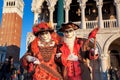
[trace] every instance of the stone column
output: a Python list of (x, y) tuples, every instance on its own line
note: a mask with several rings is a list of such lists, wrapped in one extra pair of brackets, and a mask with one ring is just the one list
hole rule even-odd
[(102, 12), (103, 0), (96, 0), (96, 4), (98, 8), (98, 27), (103, 28), (104, 28), (102, 15)]
[(52, 24), (53, 22), (53, 17), (54, 7), (48, 7), (50, 14), (49, 22), (50, 21)]
[(40, 16), (39, 15), (41, 12), (41, 7), (44, 0), (38, 0), (40, 1), (36, 0), (32, 0), (32, 8), (31, 9), (34, 14), (34, 24), (38, 23), (38, 20)]
[(107, 54), (101, 54), (100, 58), (101, 62), (101, 79), (104, 80), (108, 80), (107, 74), (109, 66), (109, 55)]
[(85, 18), (85, 14), (86, 2), (89, 0), (78, 0), (81, 10), (81, 25), (79, 26), (83, 29), (86, 29), (86, 23)]
[(53, 22), (53, 13), (55, 9), (54, 8), (56, 4), (57, 0), (48, 0), (47, 3), (50, 14), (50, 16), (49, 20), (52, 24)]
[(70, 5), (72, 1), (73, 0), (65, 0), (64, 4), (65, 2), (64, 6), (65, 10), (65, 23), (69, 22), (69, 13)]
[(34, 24), (37, 24), (38, 23), (38, 19), (39, 15), (38, 17), (39, 13), (35, 11), (34, 14)]
[(117, 27), (120, 27), (120, 0), (114, 0), (114, 4), (116, 7), (117, 20)]

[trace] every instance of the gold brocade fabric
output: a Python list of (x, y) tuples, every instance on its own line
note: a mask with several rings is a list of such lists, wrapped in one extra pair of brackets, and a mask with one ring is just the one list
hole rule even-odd
[(43, 56), (44, 62), (49, 62), (49, 61), (51, 58), (54, 51), (54, 46), (51, 46), (47, 47), (39, 47), (41, 54), (42, 58)]

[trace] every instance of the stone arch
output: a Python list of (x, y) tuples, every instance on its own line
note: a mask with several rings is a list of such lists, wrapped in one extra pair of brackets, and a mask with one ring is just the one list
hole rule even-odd
[(34, 6), (36, 10), (40, 10), (38, 11), (40, 14), (42, 6), (42, 5), (44, 1), (45, 0), (36, 0), (38, 1), (34, 0), (33, 0), (32, 4), (34, 5), (32, 6), (34, 9)]
[(107, 40), (103, 48), (103, 53), (107, 54), (108, 50), (108, 49), (110, 45), (115, 39), (120, 38), (120, 34), (116, 34), (114, 35)]
[(46, 0), (44, 1), (43, 2), (47, 1), (45, 2), (47, 2), (48, 7), (52, 7), (53, 5), (53, 8), (56, 4), (57, 0)]
[(40, 0), (36, 2), (40, 5), (37, 6), (41, 6), (43, 4), (44, 0)]
[(51, 5), (49, 0), (47, 0), (43, 1), (48, 3), (47, 4), (48, 6)]

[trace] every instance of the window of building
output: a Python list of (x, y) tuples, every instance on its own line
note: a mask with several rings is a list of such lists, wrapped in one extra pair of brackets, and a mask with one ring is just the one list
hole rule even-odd
[(7, 1), (6, 6), (8, 6), (8, 2)]
[(13, 6), (13, 2), (11, 2), (11, 6)]
[(10, 3), (9, 1), (9, 5), (10, 7)]
[(15, 0), (13, 4), (15, 7)]

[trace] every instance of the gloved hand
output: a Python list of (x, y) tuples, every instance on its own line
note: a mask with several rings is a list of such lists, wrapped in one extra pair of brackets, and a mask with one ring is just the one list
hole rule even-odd
[(40, 64), (40, 61), (35, 57), (29, 55), (27, 56), (26, 57), (27, 61), (29, 62), (33, 62), (35, 64)]
[(60, 57), (62, 53), (57, 53), (56, 56), (58, 59)]
[(40, 61), (37, 59), (32, 63), (36, 64), (40, 64)]
[(71, 55), (70, 53), (67, 59), (67, 60), (74, 61), (78, 61), (78, 56), (73, 53), (71, 53)]

